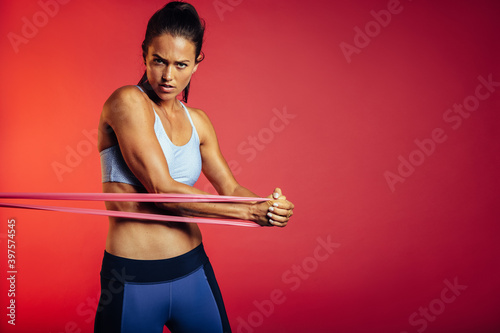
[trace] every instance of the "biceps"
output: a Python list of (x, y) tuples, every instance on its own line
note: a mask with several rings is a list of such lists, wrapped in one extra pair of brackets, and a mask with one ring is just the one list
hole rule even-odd
[(170, 176), (167, 163), (160, 145), (157, 140), (155, 135), (146, 131), (142, 131), (139, 135), (133, 128), (123, 133), (120, 131), (117, 132), (118, 143), (124, 159), (131, 171), (146, 188), (148, 192), (153, 193), (168, 191), (166, 187), (174, 181)]

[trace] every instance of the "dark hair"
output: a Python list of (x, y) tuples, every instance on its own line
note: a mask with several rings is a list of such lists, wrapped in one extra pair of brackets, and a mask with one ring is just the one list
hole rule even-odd
[[(199, 16), (196, 10), (191, 4), (177, 1), (167, 3), (162, 9), (160, 9), (149, 19), (144, 40), (142, 44), (143, 58), (145, 61), (148, 51), (148, 49), (153, 39), (164, 34), (169, 34), (175, 37), (182, 37), (192, 42), (195, 46), (195, 61), (197, 63), (203, 60), (204, 56), (201, 50), (202, 48), (205, 25), (203, 20)], [(190, 86), (189, 82), (182, 94), (183, 101), (187, 102)], [(147, 73), (146, 70), (138, 84), (141, 85), (147, 81)], [(199, 60), (200, 53), (202, 57)]]

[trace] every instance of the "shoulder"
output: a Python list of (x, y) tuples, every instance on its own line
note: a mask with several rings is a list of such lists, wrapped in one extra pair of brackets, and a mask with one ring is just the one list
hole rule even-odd
[(184, 104), (188, 110), (194, 122), (210, 122), (208, 115), (202, 110), (197, 108), (191, 107), (188, 106)]
[(200, 143), (204, 143), (208, 139), (214, 136), (215, 132), (214, 128), (211, 121), (210, 121), (209, 117), (203, 110), (196, 108), (186, 106), (190, 114), (197, 131), (200, 138)]
[(197, 129), (198, 130), (204, 130), (213, 128), (212, 122), (210, 121), (209, 117), (203, 110), (196, 108), (186, 106)]
[(132, 85), (128, 85), (119, 88), (114, 91), (106, 101), (103, 107), (103, 115), (110, 120), (116, 119), (118, 115), (120, 119), (130, 116), (143, 116), (148, 114), (149, 104), (147, 95), (136, 86)]
[(145, 98), (145, 94), (136, 86), (131, 85), (127, 85), (119, 88), (114, 91), (110, 96), (105, 103), (104, 107), (114, 107), (121, 106), (129, 104), (140, 104), (146, 102)]

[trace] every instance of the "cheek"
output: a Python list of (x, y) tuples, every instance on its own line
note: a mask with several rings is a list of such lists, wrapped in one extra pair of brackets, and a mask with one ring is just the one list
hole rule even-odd
[(148, 80), (154, 82), (155, 82), (160, 80), (162, 75), (161, 70), (160, 72), (157, 68), (150, 66), (147, 68), (147, 72)]
[(191, 71), (187, 72), (188, 71), (184, 72), (181, 74), (184, 81), (189, 81), (192, 75), (192, 72)]
[(186, 87), (189, 82), (192, 74), (191, 71), (179, 71), (176, 75), (176, 80), (179, 85)]

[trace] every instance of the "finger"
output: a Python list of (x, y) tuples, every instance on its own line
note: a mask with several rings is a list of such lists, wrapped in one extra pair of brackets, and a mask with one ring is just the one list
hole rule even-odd
[(287, 216), (289, 211), (288, 209), (280, 208), (279, 208), (275, 206), (272, 206), (268, 208), (268, 211), (276, 215), (285, 216)]
[(285, 227), (287, 224), (287, 222), (280, 222), (273, 220), (269, 220), (270, 225), (272, 226), (281, 227)]
[(294, 208), (294, 205), (290, 202), (286, 200), (284, 201), (280, 200), (277, 200), (273, 201), (268, 201), (268, 205), (271, 207), (279, 208), (289, 210)]
[(280, 205), (278, 206), (283, 207), (287, 209), (294, 209), (294, 204), (291, 202), (287, 200), (286, 199), (283, 203), (280, 199), (279, 204)]
[(290, 217), (293, 215), (293, 211), (289, 210), (283, 215), (281, 215), (270, 212), (267, 213), (267, 217), (271, 220), (275, 222), (281, 223), (285, 223), (289, 221)]
[(273, 192), (273, 198), (276, 199), (280, 198), (282, 196), (282, 192), (280, 188), (275, 188)]

